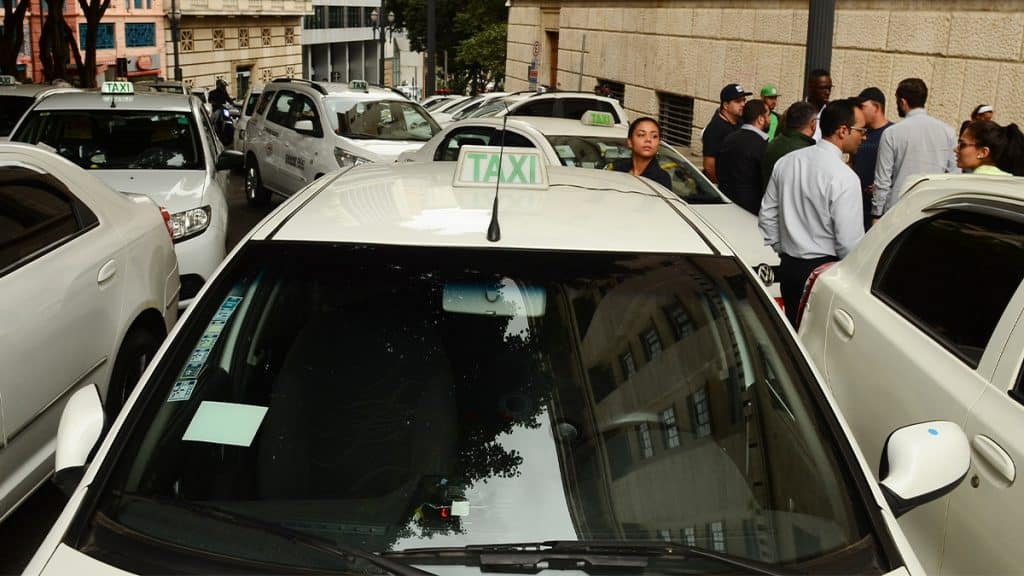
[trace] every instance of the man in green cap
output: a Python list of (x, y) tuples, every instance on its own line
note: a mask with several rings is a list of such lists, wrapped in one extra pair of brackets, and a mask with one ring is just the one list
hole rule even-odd
[(775, 137), (777, 128), (780, 121), (780, 117), (775, 111), (778, 101), (778, 92), (776, 88), (773, 84), (767, 84), (762, 87), (760, 93), (761, 99), (767, 106), (770, 113), (770, 123), (768, 131), (768, 141), (772, 141)]

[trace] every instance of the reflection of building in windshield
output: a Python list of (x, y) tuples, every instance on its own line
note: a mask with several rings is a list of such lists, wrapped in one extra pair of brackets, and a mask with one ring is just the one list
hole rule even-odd
[[(785, 399), (771, 382), (777, 375), (749, 334), (744, 334), (736, 307), (745, 295), (733, 293), (729, 286), (715, 284), (699, 272), (680, 278), (681, 268), (672, 267), (618, 284), (611, 282), (569, 292), (565, 313), (573, 316), (582, 366), (578, 389), (559, 388), (554, 418), (578, 426), (577, 440), (561, 456), (573, 459), (564, 482), (580, 538), (664, 539), (766, 561), (788, 560), (827, 549), (845, 535), (836, 535), (830, 518), (842, 516), (828, 497), (813, 495), (822, 488), (810, 457), (793, 440), (800, 437)], [(768, 400), (765, 387), (776, 393)], [(766, 315), (756, 321), (770, 323)]]

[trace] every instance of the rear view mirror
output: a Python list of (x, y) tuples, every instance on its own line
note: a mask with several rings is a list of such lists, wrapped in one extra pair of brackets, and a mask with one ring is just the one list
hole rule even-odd
[(546, 304), (546, 292), (543, 287), (522, 285), (509, 278), (503, 278), (492, 283), (484, 282), (475, 283), (471, 282), (449, 283), (443, 287), (443, 308), (445, 312), (510, 317), (538, 317), (544, 315)]
[(970, 466), (970, 448), (966, 435), (956, 423), (945, 421), (931, 421), (907, 426), (894, 431), (888, 438), (883, 451), (879, 476), (882, 489), (888, 503), (897, 517), (918, 506), (936, 499), (952, 491), (965, 478)]
[(93, 449), (101, 438), (104, 424), (104, 412), (98, 391), (94, 384), (77, 390), (68, 401), (63, 410), (59, 423), (56, 449), (54, 482), (68, 497), (75, 490), (84, 472), (85, 466)]

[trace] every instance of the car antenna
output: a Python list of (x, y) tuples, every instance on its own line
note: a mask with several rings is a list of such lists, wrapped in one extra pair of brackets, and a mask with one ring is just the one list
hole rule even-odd
[(509, 112), (508, 104), (504, 97), (501, 97), (506, 113), (503, 117), (503, 121), (501, 135), (499, 153), (498, 169), (496, 185), (492, 208), (491, 218), (487, 233), (487, 240), (491, 242), (499, 242), (501, 235), (498, 217), (499, 203), (499, 194), (501, 179), (501, 174), (506, 131)]

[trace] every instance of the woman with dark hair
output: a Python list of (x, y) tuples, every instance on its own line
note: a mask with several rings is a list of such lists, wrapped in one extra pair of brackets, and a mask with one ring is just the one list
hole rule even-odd
[(959, 138), (956, 149), (957, 163), (961, 169), (978, 174), (1001, 175), (1020, 175), (1021, 165), (1022, 145), (1024, 138), (1015, 123), (1004, 128), (989, 120), (972, 121), (966, 126)]
[(671, 190), (672, 188), (670, 175), (661, 168), (657, 160), (657, 156), (660, 145), (660, 125), (655, 119), (648, 117), (642, 117), (633, 121), (630, 125), (627, 137), (627, 144), (632, 152), (631, 158), (618, 159), (613, 165), (614, 170), (648, 178)]

